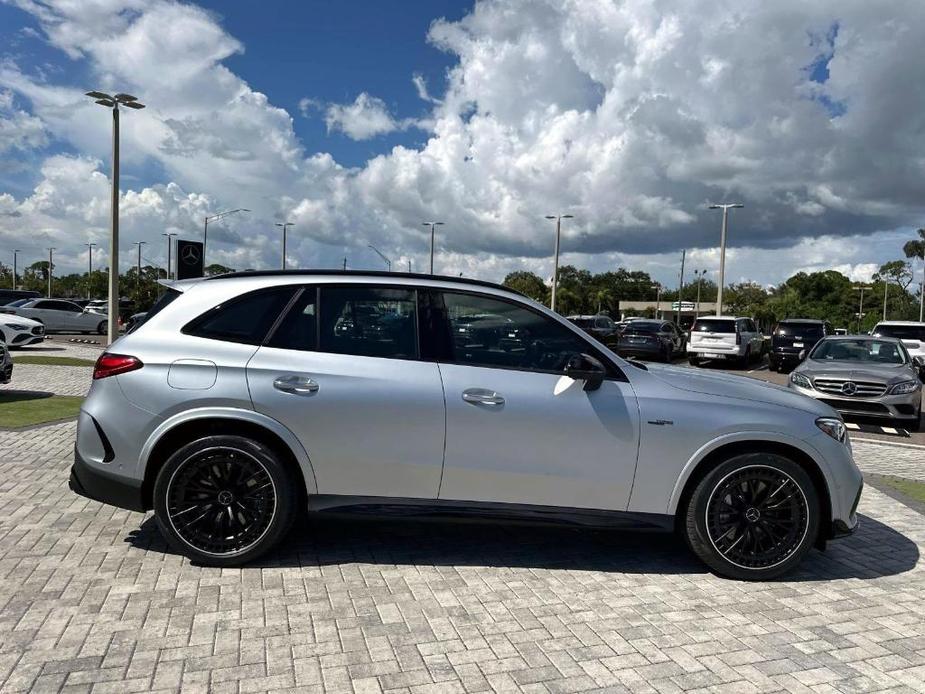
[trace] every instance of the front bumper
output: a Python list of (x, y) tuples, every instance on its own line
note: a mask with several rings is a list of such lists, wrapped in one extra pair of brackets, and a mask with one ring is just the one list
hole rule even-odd
[(90, 466), (80, 455), (75, 446), (74, 463), (71, 469), (69, 484), (70, 489), (80, 495), (95, 501), (133, 511), (143, 512), (147, 510), (143, 501), (141, 481), (127, 479), (106, 473)]
[(792, 381), (788, 381), (788, 388), (818, 400), (827, 404), (842, 414), (896, 420), (904, 420), (917, 421), (919, 417), (919, 412), (921, 400), (921, 388), (912, 393), (897, 395), (885, 395), (873, 398), (851, 397), (843, 397), (795, 385)]

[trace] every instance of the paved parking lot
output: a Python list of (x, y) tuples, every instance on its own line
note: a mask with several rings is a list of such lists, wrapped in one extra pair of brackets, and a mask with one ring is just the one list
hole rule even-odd
[[(66, 486), (75, 426), (69, 421), (0, 435), (0, 691), (184, 691), (477, 692), (481, 691), (808, 692), (925, 691), (925, 573), (918, 558), (925, 545), (925, 516), (868, 486), (861, 503), (862, 524), (858, 534), (812, 553), (796, 574), (772, 583), (738, 583), (709, 575), (678, 540), (668, 536), (503, 525), (316, 520), (300, 523), (280, 552), (247, 569), (220, 570), (197, 567), (167, 549), (150, 516), (109, 508), (70, 493)], [(861, 442), (854, 447), (860, 467), (866, 471), (925, 479), (925, 457), (921, 450)]]

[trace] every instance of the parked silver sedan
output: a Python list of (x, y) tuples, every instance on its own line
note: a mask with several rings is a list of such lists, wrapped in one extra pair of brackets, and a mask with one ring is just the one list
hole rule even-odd
[(107, 329), (107, 319), (105, 315), (85, 310), (78, 305), (70, 301), (58, 299), (34, 299), (16, 306), (8, 306), (0, 307), (0, 312), (21, 316), (31, 319), (43, 324), (46, 332), (75, 332), (104, 334)]
[(789, 388), (819, 400), (846, 414), (890, 419), (909, 430), (918, 431), (920, 424), (922, 388), (921, 378), (925, 364), (925, 357), (912, 358), (900, 340), (895, 338), (860, 336), (829, 336), (817, 343), (808, 356), (790, 375)]
[[(299, 511), (527, 519), (580, 526), (677, 531), (704, 562), (722, 575), (764, 580), (792, 569), (813, 547), (855, 530), (862, 482), (841, 417), (827, 405), (779, 387), (745, 378), (679, 367), (628, 362), (548, 308), (493, 283), (415, 274), (292, 271), (243, 273), (173, 283), (136, 330), (118, 339), (97, 361), (92, 387), (80, 413), (71, 486), (75, 492), (122, 508), (153, 512), (170, 545), (198, 562), (221, 566), (241, 565), (282, 542)], [(471, 330), (486, 316), (505, 330)]]

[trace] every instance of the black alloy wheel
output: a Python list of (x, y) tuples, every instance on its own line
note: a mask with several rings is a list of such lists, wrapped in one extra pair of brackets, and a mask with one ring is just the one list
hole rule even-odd
[(262, 554), (274, 546), (291, 525), (295, 507), (295, 488), (286, 469), (272, 450), (258, 442), (239, 436), (214, 436), (200, 439), (184, 446), (171, 457), (158, 474), (154, 496), (157, 521), (164, 535), (175, 549), (203, 564), (223, 566), (241, 565)]
[(818, 493), (804, 469), (789, 459), (773, 454), (747, 454), (735, 457), (711, 471), (698, 485), (693, 494), (686, 513), (687, 538), (694, 552), (718, 573), (735, 578), (756, 579), (772, 578), (789, 570), (811, 549), (815, 541), (820, 523)]

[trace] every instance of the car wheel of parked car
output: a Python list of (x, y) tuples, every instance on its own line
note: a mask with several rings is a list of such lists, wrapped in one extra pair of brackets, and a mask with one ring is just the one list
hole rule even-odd
[(750, 346), (746, 348), (745, 354), (739, 359), (739, 366), (742, 368), (747, 368), (750, 363), (752, 358), (751, 352), (751, 348)]
[(699, 366), (701, 363), (701, 361), (698, 357), (691, 355), (688, 357), (688, 361), (690, 365), (690, 366), (695, 367)]
[(105, 334), (107, 331), (107, 325), (106, 321), (102, 321), (98, 324), (97, 329), (97, 333), (101, 335)]
[(297, 502), (296, 485), (282, 462), (271, 449), (259, 442), (241, 436), (221, 435), (201, 438), (182, 447), (171, 456), (159, 472), (154, 487), (154, 504), (157, 523), (169, 543), (175, 550), (204, 565), (215, 566), (237, 566), (257, 558), (275, 546), (289, 529), (294, 518)]
[(664, 358), (665, 363), (671, 363), (673, 356), (673, 346), (669, 344), (666, 348)]
[(815, 544), (820, 525), (820, 504), (817, 491), (807, 472), (792, 460), (776, 454), (756, 453), (735, 456), (714, 468), (697, 484), (683, 513), (685, 536), (693, 552), (715, 572), (726, 577), (748, 580), (765, 580), (781, 575), (794, 567)]

